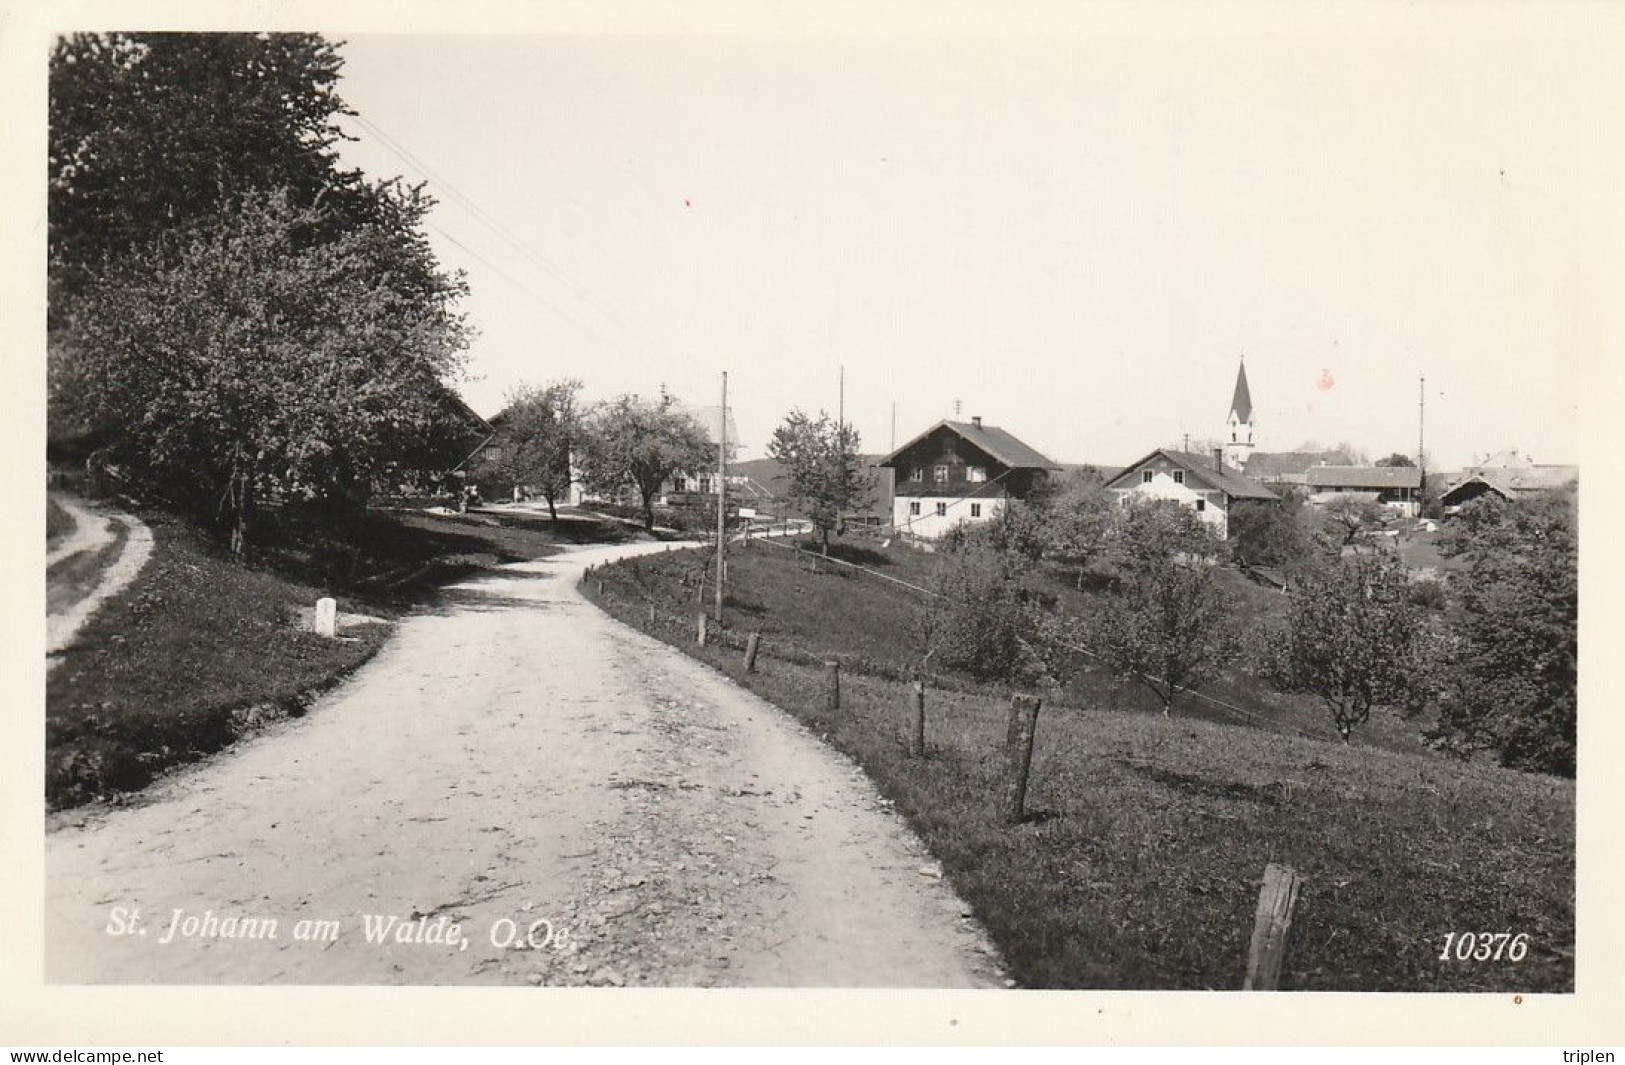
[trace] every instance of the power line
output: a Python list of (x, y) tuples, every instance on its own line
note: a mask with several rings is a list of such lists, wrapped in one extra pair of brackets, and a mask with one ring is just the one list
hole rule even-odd
[[(577, 300), (587, 305), (653, 353), (658, 347), (562, 269), (525, 243), (511, 236), (501, 222), (374, 122), (362, 115), (354, 115), (355, 120), (367, 131), (374, 135), (385, 149), (436, 185), (436, 191), (465, 209), (468, 214), (519, 253), (566, 286)], [(534, 298), (541, 301), (562, 320), (587, 333), (597, 336), (627, 356), (641, 362), (647, 370), (658, 373), (657, 367), (642, 353), (629, 349), (603, 330), (595, 329), (566, 313), (563, 309), (516, 280), (437, 225), (435, 230), (483, 264)]]

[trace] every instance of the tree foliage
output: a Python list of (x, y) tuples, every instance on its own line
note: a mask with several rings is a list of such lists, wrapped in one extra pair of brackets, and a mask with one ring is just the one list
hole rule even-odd
[(1186, 507), (1168, 500), (1131, 501), (1115, 523), (1108, 557), (1119, 576), (1118, 587), (1093, 614), (1079, 620), (1078, 634), (1094, 653), (1153, 692), (1168, 714), (1179, 691), (1215, 672), (1231, 654), (1231, 643), (1224, 629), (1225, 607), (1215, 581), (1215, 567), (1222, 548), (1211, 528)]
[(1228, 538), (1232, 557), (1242, 568), (1265, 567), (1280, 570), (1290, 586), (1306, 571), (1319, 566), (1336, 553), (1337, 544), (1329, 541), (1300, 493), (1283, 488), (1277, 491), (1278, 501), (1238, 500), (1233, 503), (1228, 516)]
[(1374, 706), (1413, 707), (1425, 690), (1426, 664), (1423, 613), (1412, 600), (1409, 577), (1401, 563), (1386, 554), (1349, 555), (1310, 574), (1292, 596), (1283, 630), (1265, 634), (1262, 671), (1280, 690), (1316, 695), (1328, 707), (1340, 737), (1347, 743), (1353, 730), (1367, 722)]
[(1355, 545), (1362, 533), (1379, 528), (1385, 516), (1384, 508), (1372, 499), (1360, 494), (1345, 494), (1334, 498), (1324, 506), (1323, 511), (1326, 528), (1340, 537), (1339, 544), (1345, 547)]
[(705, 430), (664, 393), (657, 400), (649, 401), (627, 393), (594, 409), (585, 420), (581, 472), (586, 485), (605, 494), (631, 490), (638, 495), (646, 530), (654, 527), (653, 503), (663, 483), (676, 472), (706, 469), (715, 461), (716, 451)]
[(110, 262), (219, 212), (234, 210), (237, 199), (248, 190), (284, 189), (295, 204), (310, 206), (319, 201), (355, 223), (377, 221), (378, 198), (357, 172), (339, 170), (333, 148), (342, 136), (335, 118), (349, 112), (335, 90), (342, 62), (337, 46), (312, 33), (106, 33), (72, 35), (56, 41), (49, 59), (48, 202), (53, 315), (65, 310), (62, 299), (81, 293)]
[(1080, 589), (1091, 564), (1104, 555), (1120, 511), (1115, 496), (1104, 488), (1102, 481), (1085, 476), (1073, 478), (1051, 498), (1041, 542), (1044, 557), (1073, 569)]
[(1377, 461), (1375, 465), (1379, 467), (1405, 467), (1414, 468), (1417, 464), (1410, 457), (1401, 453), (1395, 452)]
[[(449, 416), (441, 379), (457, 366), (468, 336), (455, 304), (463, 290), (460, 280), (436, 273), (426, 242), (402, 240), (428, 205), (414, 190), (395, 190), (395, 224), (351, 225), (331, 239), (324, 210), (294, 205), (287, 193), (248, 194), (231, 213), (217, 214), (115, 264), (76, 303), (67, 328), (75, 354), (60, 383), (95, 422), (120, 428), (119, 460), (184, 504), (229, 522), (235, 551), (243, 551), (256, 500), (269, 491), (285, 497), (348, 506), (364, 501), (378, 476), (419, 452)], [(414, 276), (435, 278), (433, 291), (401, 290), (392, 281)]]
[(935, 595), (923, 603), (916, 618), (916, 634), (923, 648), (922, 669), (937, 667), (956, 670), (984, 680), (1031, 682), (1042, 670), (1041, 658), (1032, 644), (1039, 627), (1037, 607), (1021, 580), (1019, 558), (981, 539), (972, 539), (947, 552), (932, 584)]
[(482, 454), (481, 473), (511, 487), (527, 487), (541, 494), (548, 505), (551, 518), (557, 519), (556, 502), (568, 496), (571, 480), (571, 449), (581, 444), (581, 415), (578, 398), (582, 382), (570, 378), (541, 387), (520, 384), (508, 393), (506, 405), (493, 421), (497, 429), (495, 437)]
[(839, 424), (822, 411), (816, 419), (797, 409), (790, 410), (766, 447), (769, 455), (784, 466), (788, 477), (790, 502), (818, 529), (824, 554), (828, 553), (830, 532), (838, 530), (841, 514), (868, 504), (873, 480), (862, 468), (859, 435), (853, 426)]
[(1578, 589), (1575, 503), (1572, 491), (1510, 503), (1488, 495), (1472, 502), (1451, 519), (1439, 544), (1442, 552), (1464, 559), (1467, 569), (1453, 581), (1461, 603), (1451, 652), (1442, 676), (1438, 721), (1429, 735), (1441, 746), (1458, 751), (1489, 750), (1506, 766), (1571, 776), (1575, 773), (1577, 722)]

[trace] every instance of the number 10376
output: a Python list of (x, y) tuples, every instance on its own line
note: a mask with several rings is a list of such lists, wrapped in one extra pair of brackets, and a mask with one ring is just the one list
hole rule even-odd
[(1529, 943), (1529, 933), (1461, 933), (1451, 932), (1446, 935), (1442, 951), (1439, 957), (1440, 961), (1521, 961), (1527, 954)]

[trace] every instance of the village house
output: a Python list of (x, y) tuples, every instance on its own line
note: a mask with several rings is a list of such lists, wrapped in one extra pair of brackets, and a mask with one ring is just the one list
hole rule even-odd
[(1488, 494), (1510, 501), (1562, 489), (1578, 482), (1578, 467), (1574, 465), (1538, 464), (1514, 450), (1489, 456), (1480, 463), (1461, 472), (1440, 500), (1447, 516), (1467, 503)]
[(958, 523), (990, 521), (1012, 499), (1025, 499), (1060, 466), (1001, 428), (984, 425), (978, 416), (968, 422), (943, 420), (896, 450), (879, 465), (892, 471), (894, 485), (891, 523), (900, 535), (929, 540), (937, 539)]
[(1223, 449), (1215, 448), (1209, 457), (1168, 449), (1158, 449), (1129, 465), (1104, 486), (1125, 502), (1131, 499), (1169, 499), (1194, 510), (1203, 521), (1210, 525), (1220, 540), (1228, 537), (1228, 518), (1234, 504), (1241, 500), (1277, 501), (1278, 497), (1262, 485), (1252, 480), (1224, 462)]
[[(675, 472), (663, 485), (656, 500), (657, 504), (672, 506), (701, 502), (708, 496), (714, 504), (716, 488), (717, 469), (713, 466), (707, 469)], [(741, 446), (732, 406), (727, 409), (725, 424), (721, 405), (696, 406), (674, 401), (673, 409), (685, 414), (703, 429), (708, 440), (715, 444), (725, 429), (727, 458), (730, 466), (736, 461)], [(730, 492), (743, 488), (749, 478), (730, 476), (728, 481)]]
[(1379, 466), (1319, 465), (1305, 471), (1310, 503), (1323, 504), (1340, 497), (1365, 498), (1413, 517), (1419, 514), (1423, 471), (1413, 466)]

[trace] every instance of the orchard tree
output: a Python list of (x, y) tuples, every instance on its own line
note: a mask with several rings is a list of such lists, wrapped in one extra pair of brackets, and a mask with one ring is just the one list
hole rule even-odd
[(653, 502), (663, 484), (676, 472), (706, 469), (716, 460), (716, 446), (703, 428), (663, 392), (657, 400), (649, 401), (628, 393), (596, 408), (584, 421), (582, 472), (585, 482), (595, 490), (612, 493), (629, 489), (639, 495), (645, 529), (654, 529)]
[(377, 198), (357, 172), (338, 169), (334, 147), (343, 137), (336, 118), (351, 113), (336, 92), (342, 64), (337, 45), (309, 33), (104, 33), (71, 35), (57, 40), (49, 57), (47, 192), (53, 326), (61, 323), (65, 299), (83, 292), (112, 261), (220, 212), (235, 212), (238, 197), (251, 190), (284, 189), (293, 204), (336, 209), (322, 224), (376, 222)]
[(811, 522), (820, 535), (823, 554), (828, 555), (830, 533), (838, 528), (841, 514), (868, 504), (873, 479), (864, 471), (859, 453), (860, 441), (855, 427), (839, 424), (822, 411), (816, 419), (797, 409), (792, 409), (774, 432), (766, 451), (787, 470), (790, 502)]
[(1226, 637), (1224, 601), (1215, 581), (1215, 570), (1222, 547), (1211, 528), (1189, 509), (1168, 499), (1129, 502), (1114, 523), (1109, 557), (1120, 578), (1118, 588), (1094, 612), (1079, 621), (1079, 634), (1094, 653), (1153, 692), (1168, 715), (1179, 691), (1213, 674), (1231, 654), (1231, 641)]
[(1408, 456), (1401, 453), (1395, 452), (1382, 459), (1377, 460), (1375, 465), (1379, 467), (1403, 467), (1414, 468), (1417, 464)]
[(1354, 729), (1366, 723), (1374, 706), (1413, 709), (1424, 690), (1427, 642), (1423, 612), (1413, 601), (1408, 573), (1398, 561), (1384, 554), (1354, 554), (1338, 560), (1303, 580), (1292, 597), (1284, 629), (1266, 638), (1262, 672), (1281, 690), (1317, 696), (1328, 707), (1340, 738), (1346, 743)]
[(1573, 492), (1555, 492), (1539, 498), (1509, 502), (1487, 496), (1466, 505), (1448, 523), (1439, 550), (1464, 561), (1467, 568), (1450, 583), (1460, 597), (1450, 670), (1444, 675), (1437, 722), (1429, 736), (1442, 747), (1459, 751), (1491, 750), (1505, 766), (1569, 776), (1575, 773), (1577, 724), (1578, 593), (1575, 500)]
[(984, 680), (1031, 681), (1042, 664), (1031, 642), (1038, 629), (1038, 612), (1032, 598), (1020, 579), (1021, 563), (1018, 557), (980, 538), (970, 538), (945, 555), (932, 583), (931, 593), (916, 613), (915, 634), (922, 648), (921, 672), (934, 666), (957, 670)]
[(551, 519), (557, 520), (556, 502), (568, 496), (571, 480), (571, 451), (582, 444), (578, 395), (582, 386), (580, 380), (566, 379), (541, 387), (522, 384), (509, 392), (505, 408), (493, 419), (496, 429), (495, 437), (484, 453), (490, 456), (481, 464), (486, 472), (499, 476), (511, 485), (529, 487), (539, 492), (547, 502)]
[(411, 233), (429, 204), (416, 190), (396, 190), (391, 203), (398, 216), (389, 224), (349, 225), (331, 239), (325, 210), (298, 206), (287, 192), (250, 193), (231, 212), (217, 214), (113, 265), (75, 304), (68, 331), (75, 354), (61, 382), (93, 423), (118, 428), (118, 459), (162, 493), (228, 524), (234, 553), (244, 552), (257, 501), (265, 493), (344, 507), (364, 502), (376, 478), (442, 428), (448, 412), (442, 378), (456, 370), (467, 342), (466, 324), (455, 308), (464, 284), (437, 271), (428, 244)]
[(1381, 527), (1384, 511), (1380, 504), (1367, 497), (1356, 494), (1340, 495), (1324, 506), (1325, 526), (1340, 538), (1341, 547), (1357, 545), (1360, 534)]
[(1115, 495), (1104, 488), (1102, 481), (1086, 475), (1073, 478), (1056, 493), (1048, 505), (1042, 539), (1044, 557), (1073, 568), (1078, 588), (1082, 588), (1087, 570), (1106, 550), (1119, 509)]
[(1337, 553), (1337, 546), (1316, 528), (1308, 505), (1300, 493), (1288, 488), (1277, 489), (1278, 501), (1239, 500), (1232, 506), (1228, 519), (1228, 539), (1233, 559), (1243, 568), (1268, 567), (1281, 570), (1290, 585), (1307, 569), (1322, 565)]

